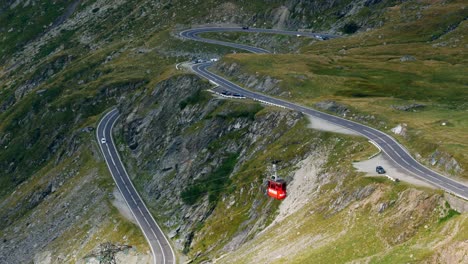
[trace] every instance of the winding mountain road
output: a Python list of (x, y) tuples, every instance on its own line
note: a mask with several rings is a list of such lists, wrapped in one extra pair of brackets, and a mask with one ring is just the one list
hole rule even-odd
[(113, 140), (112, 134), (112, 130), (119, 117), (118, 109), (114, 109), (109, 112), (101, 119), (96, 131), (96, 136), (107, 165), (116, 184), (123, 196), (128, 206), (141, 229), (150, 246), (153, 256), (154, 264), (167, 264), (176, 263), (175, 254), (169, 242), (137, 192), (121, 160)]
[[(464, 199), (468, 201), (468, 186), (445, 176), (426, 167), (414, 159), (406, 149), (391, 136), (374, 128), (336, 116), (270, 96), (250, 91), (239, 86), (222, 77), (211, 72), (207, 69), (214, 63), (209, 62), (193, 65), (192, 69), (195, 73), (228, 90), (262, 102), (275, 105), (307, 114), (325, 120), (334, 124), (354, 131), (370, 140), (380, 147), (384, 153), (400, 167), (410, 175), (422, 180)], [(207, 27), (209, 28), (198, 28), (187, 30), (180, 32), (180, 36), (190, 40), (227, 46), (248, 51), (254, 53), (270, 53), (266, 50), (246, 45), (214, 40), (201, 37), (198, 34), (213, 32), (247, 32), (292, 35), (300, 34), (302, 36), (318, 38), (333, 38), (336, 36), (325, 34), (288, 31), (251, 28), (247, 30), (240, 28)]]
[(327, 38), (329, 39), (338, 37), (334, 35), (318, 33), (280, 30), (267, 29), (255, 28), (244, 29), (237, 27), (206, 27), (202, 28), (196, 28), (183, 31), (178, 34), (184, 38), (206, 43), (221, 45), (244, 50), (254, 53), (270, 53), (270, 51), (264, 49), (241, 44), (234, 43), (222, 41), (200, 37), (199, 34), (206, 33), (214, 33), (235, 32), (258, 33), (274, 34), (309, 37), (320, 39)]

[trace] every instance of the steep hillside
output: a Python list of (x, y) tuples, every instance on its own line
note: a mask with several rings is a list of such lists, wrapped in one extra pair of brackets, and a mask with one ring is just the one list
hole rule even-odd
[[(246, 34), (211, 36), (263, 46), (278, 52), (293, 52), (301, 54), (254, 57), (246, 54), (227, 55), (217, 67), (218, 71), (250, 87), (310, 105), (330, 100), (339, 101), (364, 122), (386, 129), (401, 123), (407, 123), (407, 135), (398, 137), (425, 161), (456, 176), (464, 176), (466, 172), (466, 79), (463, 74), (466, 67), (466, 9), (463, 1), (380, 1), (372, 0), (304, 1), (224, 1), (76, 0), (70, 1), (32, 0), (0, 2), (0, 263), (150, 263), (151, 259), (146, 241), (133, 221), (108, 172), (95, 141), (94, 130), (102, 114), (116, 105), (123, 114), (114, 132), (122, 155), (137, 188), (177, 249), (178, 260), (254, 263), (273, 262), (305, 262), (318, 259), (324, 262), (367, 261), (380, 263), (393, 261), (466, 262), (466, 216), (451, 209), (440, 192), (364, 176), (353, 169), (351, 162), (368, 157), (375, 149), (362, 138), (308, 129), (308, 119), (297, 113), (264, 106), (248, 100), (224, 100), (209, 93), (210, 84), (189, 73), (175, 70), (174, 63), (200, 58), (218, 57), (237, 51), (227, 48), (181, 40), (176, 34), (182, 29), (204, 24), (231, 24), (329, 32), (342, 35), (339, 39), (324, 41)], [(270, 174), (272, 161), (279, 161), (279, 174), (289, 182), (290, 196), (282, 203), (264, 196), (264, 181)], [(407, 112), (392, 108), (410, 104), (425, 104), (424, 111)]]
[[(139, 252), (146, 253), (147, 249), (134, 226), (123, 219), (115, 220), (118, 215), (111, 203), (114, 199), (112, 184), (98, 153), (90, 151), (94, 140), (92, 130), (104, 110), (118, 103), (122, 95), (126, 97), (150, 87), (174, 74), (173, 63), (204, 54), (222, 54), (231, 51), (218, 47), (184, 43), (171, 35), (171, 27), (187, 27), (193, 24), (212, 22), (242, 22), (246, 19), (265, 12), (266, 3), (243, 6), (242, 1), (227, 4), (220, 1), (205, 2), (194, 5), (185, 1), (158, 2), (150, 1), (79, 1), (20, 0), (2, 2), (0, 8), (0, 176), (2, 255), (2, 262), (29, 262), (37, 253), (40, 260), (56, 262), (69, 261), (89, 255), (96, 256), (110, 248), (106, 246), (96, 248), (100, 243), (108, 242), (136, 245)], [(119, 238), (107, 232), (111, 221)], [(93, 204), (93, 213), (82, 209), (84, 204)], [(90, 201), (83, 198), (94, 193), (99, 194)], [(233, 11), (239, 11), (240, 17), (231, 17)], [(93, 238), (86, 243), (76, 244), (86, 238)], [(121, 229), (116, 221), (121, 221), (126, 224)], [(104, 188), (96, 184), (105, 180)], [(267, 16), (260, 21), (267, 21), (271, 17)], [(38, 234), (29, 238), (28, 233)], [(67, 164), (73, 164), (69, 172)], [(77, 230), (73, 235), (68, 230)]]
[[(258, 90), (321, 109), (329, 101), (334, 101), (347, 111), (338, 114), (366, 123), (393, 134), (392, 129), (399, 126), (404, 128), (403, 133), (396, 135), (397, 139), (409, 148), (417, 159), (437, 170), (463, 180), (468, 177), (468, 144), (468, 124), (465, 119), (468, 98), (467, 79), (465, 74), (467, 61), (466, 49), (468, 44), (465, 36), (467, 25), (468, 12), (464, 1), (437, 2), (431, 1), (409, 2), (387, 8), (382, 15), (383, 24), (379, 28), (350, 36), (326, 41), (313, 41), (303, 46), (300, 55), (276, 55), (259, 57), (251, 54), (241, 54), (229, 55), (217, 67), (220, 72), (249, 87)], [(239, 36), (217, 36), (222, 38), (246, 40)], [(295, 38), (290, 38), (287, 42), (292, 43)]]
[[(435, 262), (449, 259), (464, 262), (466, 252), (464, 230), (467, 226), (466, 217), (453, 210), (441, 192), (378, 178), (364, 177), (352, 168), (352, 162), (367, 157), (374, 151), (372, 145), (358, 137), (318, 131), (307, 128), (309, 121), (297, 113), (271, 108), (263, 108), (250, 101), (229, 100), (217, 98), (204, 91), (209, 85), (189, 75), (178, 75), (162, 82), (153, 89), (149, 89), (123, 103), (122, 110), (125, 117), (117, 128), (120, 145), (136, 183), (157, 219), (161, 221), (180, 252), (196, 263), (216, 260), (221, 263), (262, 263), (271, 262), (316, 263), (345, 262), (355, 260), (368, 260), (372, 262), (413, 261)], [(273, 160), (280, 161), (279, 174), (289, 182), (289, 197), (281, 202), (271, 200), (264, 192), (264, 181), (272, 173), (270, 164)]]
[(94, 131), (89, 128), (75, 131), (72, 140), (72, 145), (67, 147), (66, 156), (60, 163), (48, 165), (18, 186), (12, 194), (3, 199), (0, 204), (1, 227), (0, 258), (0, 263), (30, 263), (34, 259), (36, 263), (75, 263), (82, 259), (92, 259), (94, 255), (102, 254), (97, 246), (109, 241), (113, 246), (123, 248), (114, 252), (121, 252), (128, 244), (133, 248), (129, 251), (118, 253), (126, 257), (133, 257), (142, 259), (149, 259), (149, 249), (144, 238), (136, 225), (132, 223), (118, 211), (125, 207), (105, 165), (102, 160), (98, 147), (94, 140)]

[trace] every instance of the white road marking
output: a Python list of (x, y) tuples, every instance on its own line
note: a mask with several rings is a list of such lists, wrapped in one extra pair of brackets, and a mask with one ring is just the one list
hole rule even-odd
[(397, 151), (396, 154), (400, 159), (403, 159)]
[(144, 219), (148, 225), (149, 227), (150, 225), (150, 224), (145, 216), (143, 216)]

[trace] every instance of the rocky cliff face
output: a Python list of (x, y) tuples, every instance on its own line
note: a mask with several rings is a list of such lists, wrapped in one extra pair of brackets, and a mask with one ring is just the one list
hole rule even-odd
[[(36, 256), (37, 261), (57, 263), (79, 261), (94, 253), (100, 244), (110, 242), (125, 245), (138, 245), (140, 254), (146, 249), (134, 227), (121, 218), (111, 204), (113, 186), (94, 145), (93, 126), (103, 111), (117, 102), (122, 95), (137, 101), (128, 100), (121, 109), (126, 115), (122, 136), (135, 162), (144, 174), (136, 179), (153, 205), (164, 200), (166, 226), (180, 241), (181, 247), (190, 248), (197, 221), (205, 218), (212, 213), (214, 200), (223, 199), (215, 189), (219, 184), (223, 189), (227, 184), (222, 181), (210, 186), (209, 195), (197, 198), (202, 205), (193, 207), (186, 204), (190, 199), (186, 186), (191, 182), (202, 183), (208, 175), (220, 174), (216, 169), (224, 166), (227, 171), (236, 171), (239, 165), (244, 163), (280, 137), (300, 120), (300, 115), (281, 111), (265, 111), (255, 104), (240, 104), (213, 99), (203, 92), (194, 94), (188, 87), (203, 89), (207, 84), (186, 76), (169, 80), (160, 84), (153, 94), (142, 100), (142, 91), (151, 78), (156, 84), (161, 73), (168, 68), (173, 68), (173, 57), (182, 55), (185, 60), (194, 55), (193, 51), (171, 55), (162, 55), (151, 48), (156, 44), (167, 42), (166, 48), (176, 41), (158, 33), (179, 23), (186, 27), (198, 23), (243, 22), (256, 16), (255, 21), (265, 21), (273, 16), (278, 17), (273, 24), (286, 25), (292, 17), (276, 10), (267, 10), (269, 15), (263, 16), (265, 2), (237, 12), (244, 3), (219, 1), (211, 2), (202, 1), (195, 5), (186, 1), (159, 2), (143, 0), (139, 1), (77, 0), (63, 1), (36, 0), (32, 1), (3, 1), (0, 5), (0, 192), (1, 262), (14, 263), (31, 261)], [(183, 213), (174, 213), (173, 204), (177, 204)], [(171, 192), (185, 194), (185, 202)], [(146, 45), (141, 40), (150, 40)]]
[[(114, 199), (113, 191), (114, 185), (103, 164), (98, 147), (94, 142), (94, 130), (89, 129), (78, 132), (73, 139), (74, 147), (68, 150), (62, 161), (49, 170), (42, 170), (23, 183), (9, 196), (0, 202), (1, 231), (0, 252), (0, 263), (37, 263), (45, 264), (56, 263), (74, 263), (82, 261), (92, 254), (95, 247), (102, 243), (116, 243), (132, 248), (131, 254), (133, 257), (148, 258), (148, 248), (143, 237), (135, 225), (131, 224), (119, 214), (117, 210), (111, 203)], [(120, 253), (118, 258), (125, 259), (126, 254)]]
[[(0, 198), (0, 263), (93, 263), (100, 262), (141, 263), (150, 262), (148, 247), (138, 228), (116, 210), (115, 187), (97, 148), (93, 129), (104, 110), (119, 103), (122, 118), (115, 131), (119, 145), (137, 187), (179, 250), (198, 262), (216, 260), (224, 253), (247, 257), (242, 250), (264, 248), (253, 252), (254, 259), (239, 259), (241, 263), (258, 263), (275, 250), (279, 239), (267, 235), (281, 233), (283, 248), (292, 258), (284, 261), (283, 256), (276, 256), (278, 262), (301, 261), (301, 254), (315, 260), (322, 244), (326, 250), (318, 254), (331, 262), (370, 259), (375, 254), (396, 257), (404, 262), (427, 259), (427, 248), (436, 248), (432, 262), (466, 262), (466, 229), (466, 216), (459, 217), (445, 205), (439, 194), (427, 194), (402, 184), (396, 185), (377, 179), (361, 179), (350, 166), (350, 161), (367, 147), (365, 140), (310, 130), (300, 114), (262, 106), (249, 101), (234, 101), (213, 97), (205, 91), (209, 84), (192, 75), (176, 75), (173, 63), (205, 53), (211, 56), (232, 50), (177, 40), (169, 32), (174, 28), (186, 28), (195, 24), (234, 23), (254, 26), (336, 32), (353, 19), (361, 30), (379, 26), (386, 21), (379, 17), (383, 9), (398, 1), (341, 0), (337, 1), (199, 1), (105, 0), (87, 1), (16, 0), (0, 2)], [(271, 173), (269, 165), (273, 161), (279, 161), (279, 174), (290, 183), (290, 197), (281, 203), (267, 198), (263, 192), (264, 181)], [(278, 88), (281, 81), (273, 78), (242, 75), (238, 67), (232, 67), (230, 75), (237, 75), (248, 87), (276, 95), (287, 96)], [(449, 157), (438, 152), (428, 158), (456, 173), (461, 168)], [(341, 229), (329, 236), (323, 223), (330, 221)], [(269, 45), (269, 39), (260, 37), (244, 39)], [(405, 258), (399, 249), (409, 247), (416, 252)], [(288, 38), (278, 44), (291, 48)], [(357, 248), (372, 248), (368, 252), (352, 251)], [(342, 252), (351, 252), (359, 255), (341, 256)], [(463, 38), (450, 39), (451, 46)]]
[(251, 7), (246, 7), (242, 4), (236, 1), (224, 2), (212, 10), (204, 22), (219, 23), (219, 22), (230, 23), (245, 24), (260, 27), (270, 27), (282, 29), (304, 29), (316, 31), (320, 31), (326, 28), (328, 32), (341, 32), (343, 26), (351, 21), (357, 21), (358, 27), (369, 28), (381, 26), (385, 21), (379, 18), (385, 8), (396, 4), (402, 1), (361, 0), (355, 1), (349, 0), (327, 1), (316, 1), (290, 0), (288, 1), (270, 3), (261, 10), (257, 10)]
[[(394, 185), (383, 180), (359, 177), (350, 167), (350, 162), (365, 149), (365, 140), (351, 136), (337, 135), (306, 129), (304, 120), (300, 114), (271, 108), (262, 108), (248, 101), (234, 101), (218, 98), (207, 93), (208, 83), (192, 75), (178, 75), (164, 81), (134, 97), (126, 99), (120, 106), (122, 118), (115, 131), (120, 136), (120, 146), (138, 188), (161, 224), (175, 243), (177, 248), (195, 262), (211, 261), (252, 263), (263, 262), (277, 240), (272, 232), (284, 241), (274, 247), (283, 253), (275, 257), (289, 261), (300, 259), (303, 254), (315, 254), (321, 247), (332, 248), (337, 244), (349, 247), (348, 239), (355, 241), (380, 241), (370, 250), (363, 250), (363, 255), (389, 248), (392, 253), (405, 243), (418, 248), (418, 243), (439, 243), (436, 249), (441, 259), (446, 258), (448, 246), (461, 244), (454, 237), (441, 241), (430, 233), (421, 241), (417, 238), (422, 230), (434, 230), (442, 222), (457, 215), (440, 194), (416, 189), (405, 185)], [(262, 187), (264, 179), (272, 173), (267, 164), (273, 160), (280, 160), (279, 174), (288, 181), (289, 197), (279, 204), (265, 196)], [(450, 222), (459, 227), (465, 224), (466, 217)], [(457, 260), (461, 260), (462, 250), (457, 250)], [(338, 256), (329, 255), (322, 258), (332, 260)], [(362, 232), (378, 231), (368, 234), (363, 237)], [(356, 259), (350, 256), (340, 256), (344, 259)], [(295, 243), (286, 243), (286, 237)], [(329, 228), (330, 224), (338, 228)]]
[[(300, 120), (301, 114), (274, 110), (267, 110), (252, 102), (244, 102), (228, 101), (214, 97), (203, 90), (209, 87), (208, 83), (188, 74), (171, 78), (159, 84), (153, 89), (145, 92), (142, 101), (137, 103), (129, 101), (121, 106), (123, 118), (116, 131), (122, 131), (121, 135), (128, 150), (128, 157), (134, 161), (129, 163), (135, 176), (135, 180), (143, 192), (143, 195), (167, 228), (171, 238), (176, 238), (179, 249), (189, 252), (192, 239), (196, 238), (196, 232), (217, 206), (219, 201), (226, 199), (235, 187), (237, 179), (231, 179), (241, 167), (266, 149), (268, 145), (281, 137)], [(216, 182), (216, 186), (199, 191), (187, 192), (193, 186), (201, 185), (210, 186), (211, 182)], [(230, 169), (223, 174), (217, 173), (231, 159)], [(259, 218), (248, 225), (247, 230), (254, 225), (258, 225), (267, 220)], [(256, 189), (261, 190), (261, 184)]]
[[(68, 1), (58, 2), (41, 0), (37, 1), (8, 1), (1, 4), (0, 33), (3, 39), (0, 43), (0, 77), (2, 82), (0, 104), (0, 119), (3, 125), (0, 131), (0, 147), (5, 149), (0, 161), (0, 174), (8, 188), (16, 186), (41, 168), (56, 155), (64, 144), (69, 131), (74, 129), (77, 123), (86, 122), (85, 118), (97, 114), (114, 102), (89, 99), (105, 95), (107, 89), (126, 90), (127, 85), (138, 87), (147, 82), (149, 75), (156, 76), (159, 69), (151, 69), (147, 62), (142, 63), (139, 59), (132, 61), (137, 56), (133, 54), (149, 53), (161, 68), (172, 62), (161, 58), (166, 56), (187, 58), (200, 54), (200, 50), (182, 48), (173, 38), (169, 42), (161, 32), (177, 24), (182, 27), (196, 24), (232, 22), (242, 24), (255, 24), (262, 27), (278, 27), (320, 29), (329, 28), (327, 23), (312, 23), (318, 15), (325, 11), (333, 13), (340, 12), (352, 15), (356, 8), (382, 8), (380, 1), (336, 1), (332, 3), (295, 1), (275, 2), (260, 2), (250, 5), (236, 1), (226, 2), (218, 1), (189, 5), (184, 1), (174, 1), (169, 4), (142, 0), (137, 3), (129, 1)], [(162, 55), (134, 40), (151, 39), (150, 43), (171, 43), (165, 45), (189, 50), (185, 52), (166, 53)], [(275, 87), (275, 80), (265, 80), (264, 87)], [(34, 23), (25, 23), (20, 17), (34, 17)], [(122, 65), (124, 60), (130, 66), (124, 71)], [(330, 24), (341, 19), (333, 15)], [(28, 150), (24, 155), (18, 153), (21, 148)], [(27, 131), (17, 128), (25, 125)], [(46, 125), (36, 124), (36, 119)]]
[(236, 63), (230, 63), (222, 62), (215, 64), (216, 70), (229, 77), (232, 78), (246, 86), (248, 88), (253, 89), (260, 92), (267, 93), (272, 95), (281, 96), (287, 96), (287, 92), (283, 91), (279, 85), (279, 83), (282, 81), (268, 76), (256, 76), (252, 74), (245, 73), (240, 70), (240, 66)]

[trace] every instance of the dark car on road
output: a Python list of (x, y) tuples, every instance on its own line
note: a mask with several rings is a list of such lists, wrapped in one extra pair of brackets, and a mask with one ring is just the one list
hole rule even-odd
[(383, 174), (386, 173), (386, 172), (382, 166), (377, 166), (376, 168), (376, 172), (379, 174)]
[(243, 31), (244, 30), (248, 30), (249, 28), (249, 26), (242, 26)]

